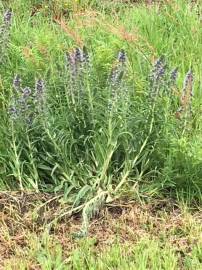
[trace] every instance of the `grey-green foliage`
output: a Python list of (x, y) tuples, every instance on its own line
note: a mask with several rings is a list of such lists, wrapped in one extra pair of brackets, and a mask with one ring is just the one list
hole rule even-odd
[[(152, 171), (152, 167), (143, 168), (143, 160), (147, 165), (151, 154), (159, 143), (164, 142), (166, 133), (175, 128), (177, 133), (177, 123), (172, 115), (177, 109), (176, 97), (172, 94), (172, 87), (177, 82), (173, 81), (171, 86), (170, 71), (161, 60), (158, 60), (149, 77), (148, 90), (140, 97), (134, 92), (132, 87), (123, 75), (127, 68), (125, 55), (119, 55), (105, 86), (99, 85), (99, 81), (95, 81), (95, 71), (87, 58), (87, 53), (78, 48), (67, 57), (69, 66), (58, 74), (61, 84), (60, 89), (55, 89), (49, 84), (48, 79), (46, 84), (51, 88), (44, 93), (44, 83), (41, 79), (37, 81), (35, 90), (17, 85), (15, 77), (13, 93), (11, 99), (15, 105), (7, 116), (9, 121), (7, 143), (12, 142), (11, 146), (7, 148), (8, 153), (7, 158), (13, 160), (11, 163), (8, 159), (7, 173), (14, 176), (21, 184), (21, 188), (29, 183), (33, 187), (43, 186), (47, 181), (54, 187), (58, 186), (62, 188), (72, 186), (76, 191), (87, 185), (97, 188), (107, 189), (110, 185), (121, 185), (126, 183), (128, 178), (135, 179), (137, 175), (141, 175), (143, 170)], [(9, 154), (12, 148), (13, 155)], [(61, 181), (65, 184), (60, 186)], [(16, 169), (14, 174), (12, 168)], [(155, 162), (160, 162), (157, 158)]]
[[(156, 192), (160, 189), (178, 187), (186, 189), (188, 186), (199, 191), (201, 186), (200, 155), (200, 135), (201, 131), (200, 104), (200, 56), (201, 32), (195, 11), (182, 1), (161, 7), (153, 6), (149, 11), (145, 6), (117, 11), (117, 29), (107, 28), (113, 21), (105, 12), (102, 14), (108, 23), (102, 27), (94, 26), (84, 29), (79, 33), (92, 48), (89, 52), (84, 48), (78, 48), (65, 55), (69, 65), (64, 67), (63, 55), (67, 48), (72, 47), (73, 41), (47, 15), (45, 5), (40, 6), (35, 15), (30, 16), (32, 9), (32, 1), (11, 1), (15, 16), (11, 34), (11, 45), (7, 51), (9, 59), (1, 69), (2, 88), (1, 86), (0, 169), (1, 186), (39, 189), (65, 192), (67, 201), (84, 204), (96, 196), (99, 189), (116, 193), (125, 188), (132, 193), (131, 185), (137, 187), (138, 191)], [(181, 119), (176, 119), (175, 114), (179, 107), (183, 76), (189, 69), (193, 63), (195, 83), (194, 82), (195, 95), (192, 100), (192, 113), (183, 114)], [(24, 111), (18, 119), (11, 119), (7, 112), (12, 107), (14, 95), (21, 97), (26, 86), (33, 91), (26, 100), (29, 109)], [(46, 97), (42, 100), (43, 108), (35, 97), (34, 80), (43, 77), (46, 81)], [(121, 47), (127, 48), (128, 60), (123, 64), (118, 58), (111, 69), (112, 59)], [(12, 86), (12, 78), (16, 73), (21, 75), (24, 85), (18, 94)], [(151, 68), (149, 60), (163, 53), (164, 55)], [(68, 19), (69, 25), (76, 29), (74, 19)], [(119, 25), (124, 24), (127, 28), (123, 31), (118, 31)], [(132, 24), (138, 28), (134, 39)], [(176, 65), (179, 70), (179, 80), (176, 79)], [(124, 32), (124, 39), (128, 37), (132, 40), (122, 40)], [(93, 43), (89, 38), (93, 33)], [(100, 16), (97, 21), (102, 22)], [(127, 31), (132, 34), (127, 36)], [(15, 108), (10, 111), (15, 112)]]

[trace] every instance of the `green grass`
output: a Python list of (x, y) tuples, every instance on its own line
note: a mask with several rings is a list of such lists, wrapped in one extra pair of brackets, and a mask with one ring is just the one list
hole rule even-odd
[[(178, 258), (173, 248), (165, 243), (163, 244), (157, 241), (146, 238), (146, 239), (142, 238), (135, 246), (130, 245), (129, 247), (122, 245), (115, 245), (111, 248), (105, 252), (101, 253), (97, 260), (97, 255), (94, 255), (92, 251), (89, 254), (89, 250), (82, 247), (77, 251), (74, 252), (72, 260), (73, 262), (73, 269), (139, 269), (179, 269)], [(185, 258), (185, 269), (200, 269), (202, 266), (200, 262), (201, 250), (199, 247), (196, 247), (191, 255)]]
[[(172, 247), (166, 246), (162, 248), (157, 242), (143, 238), (137, 245), (128, 247), (126, 246), (116, 244), (111, 248), (100, 254), (98, 258), (88, 242), (83, 246), (73, 252), (70, 263), (66, 263), (62, 258), (62, 251), (60, 246), (55, 246), (53, 255), (49, 250), (40, 250), (36, 256), (38, 263), (43, 270), (54, 269), (62, 270), (63, 269), (100, 269), (138, 269), (169, 269), (167, 270), (179, 269), (177, 264), (178, 256), (176, 256)], [(193, 253), (185, 259), (185, 269), (201, 269), (201, 265), (200, 261), (201, 251), (196, 247), (193, 251)], [(21, 261), (17, 261), (19, 269), (27, 269), (26, 263)], [(9, 264), (5, 269), (13, 269)]]
[[(176, 0), (149, 6), (145, 4), (125, 4), (119, 1), (59, 1), (10, 0), (0, 2), (0, 10), (3, 15), (6, 9), (11, 8), (14, 14), (10, 31), (9, 41), (2, 39), (0, 46), (1, 59), (0, 74), (0, 190), (29, 190), (55, 193), (62, 192), (64, 201), (73, 207), (65, 214), (69, 215), (82, 210), (82, 225), (78, 236), (87, 236), (90, 219), (101, 209), (103, 205), (121, 197), (149, 201), (154, 197), (165, 197), (179, 198), (190, 205), (194, 202), (200, 207), (202, 198), (202, 160), (201, 120), (202, 41), (201, 14), (200, 2), (193, 3), (183, 0)], [(153, 241), (152, 237), (146, 237), (131, 249), (133, 261), (123, 256), (121, 269), (130, 267), (136, 269), (155, 269), (157, 263), (161, 269), (175, 269), (176, 255), (170, 246), (164, 246), (162, 254), (159, 241)], [(90, 57), (90, 65), (77, 77), (76, 82), (71, 81), (71, 74), (65, 67), (64, 55), (77, 47), (87, 47)], [(13, 79), (16, 74), (21, 75), (23, 88), (27, 86), (32, 89), (32, 93), (24, 103), (29, 105), (19, 117), (13, 120), (8, 113), (10, 106), (22, 99), (22, 94), (13, 89)], [(93, 253), (89, 253), (85, 263), (89, 264), (89, 270), (96, 264), (97, 269), (102, 269), (102, 260), (106, 259), (105, 264), (116, 268), (110, 260), (112, 256), (117, 263), (121, 247), (119, 244), (109, 251), (110, 258), (104, 254), (96, 262)], [(193, 73), (194, 81), (193, 88), (194, 96), (187, 95), (187, 103), (180, 103), (185, 78), (190, 69)], [(163, 56), (166, 65), (163, 77), (152, 84), (149, 80), (156, 60)], [(42, 78), (45, 82), (45, 93), (42, 102), (36, 101), (35, 81)], [(109, 75), (117, 67), (124, 69), (120, 71), (120, 85), (110, 84)], [(121, 49), (127, 53), (127, 60), (125, 66), (116, 60)], [(176, 83), (170, 84), (170, 74), (174, 67), (178, 68), (178, 77)], [(191, 260), (186, 262), (187, 269), (193, 269), (195, 261), (198, 268), (198, 262), (193, 255)], [(145, 253), (145, 259), (140, 262), (140, 254), (143, 248)], [(178, 120), (176, 113), (181, 105), (183, 109)], [(75, 259), (75, 269), (84, 269)], [(78, 250), (72, 255), (76, 257), (83, 251)], [(190, 92), (190, 84), (185, 88)], [(157, 90), (156, 97), (151, 95)], [(60, 264), (60, 246), (58, 258)], [(150, 244), (154, 249), (149, 249)]]
[[(126, 246), (128, 245), (113, 244), (112, 248), (108, 248), (98, 254), (96, 253), (92, 244), (93, 241), (88, 240), (80, 244), (78, 248), (73, 251), (70, 258), (64, 260), (62, 254), (62, 247), (58, 244), (54, 244), (53, 252), (48, 245), (43, 248), (39, 247), (37, 243), (33, 243), (38, 246), (33, 248), (33, 249), (29, 251), (31, 258), (27, 257), (31, 260), (24, 261), (24, 258), (17, 260), (18, 269), (28, 269), (26, 265), (30, 265), (30, 261), (34, 259), (39, 267), (44, 270), (53, 269), (61, 270), (62, 269), (170, 269), (177, 269), (177, 264), (178, 258), (175, 253), (173, 248), (166, 245), (162, 247), (159, 243), (153, 240), (143, 238), (135, 245)], [(200, 269), (201, 265), (198, 258), (200, 252), (196, 247), (193, 251), (193, 256), (187, 257), (186, 268), (184, 269)], [(11, 258), (4, 269), (14, 269), (15, 264)], [(194, 267), (196, 268), (189, 268)]]

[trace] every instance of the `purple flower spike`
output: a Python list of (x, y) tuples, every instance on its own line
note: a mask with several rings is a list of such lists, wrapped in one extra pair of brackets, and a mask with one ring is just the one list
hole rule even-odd
[(13, 15), (11, 11), (12, 10), (7, 10), (4, 15), (4, 22), (6, 25), (10, 25), (11, 23), (12, 15)]
[(125, 70), (126, 54), (124, 50), (121, 50), (118, 54), (118, 58), (117, 56), (118, 64), (117, 61), (116, 61), (115, 65), (112, 68), (110, 76), (110, 82), (113, 87), (115, 86), (119, 86), (120, 83), (123, 76)]
[(170, 76), (170, 80), (171, 84), (175, 84), (178, 76), (178, 68), (176, 68), (172, 70)]
[(162, 57), (158, 58), (154, 64), (149, 77), (150, 89), (150, 97), (154, 98), (154, 97), (158, 96), (160, 87), (164, 84), (163, 80), (165, 73), (166, 69), (166, 65), (165, 61), (164, 56), (160, 56)]
[(36, 79), (35, 87), (35, 91), (34, 100), (35, 108), (37, 111), (36, 113), (40, 115), (43, 111), (44, 113), (46, 109), (46, 103), (45, 82), (43, 79), (38, 79), (37, 81)]
[(5, 12), (2, 25), (0, 27), (0, 63), (1, 65), (3, 61), (5, 56), (7, 53), (7, 49), (9, 45), (10, 31), (12, 15), (12, 12), (9, 10)]
[(121, 63), (125, 63), (126, 61), (126, 54), (124, 50), (123, 49), (121, 50), (120, 51), (118, 55), (118, 61)]
[(77, 64), (75, 60), (75, 56), (74, 52), (68, 53), (68, 51), (65, 55), (66, 61), (66, 69), (69, 70), (70, 74), (70, 79), (71, 77), (72, 82), (75, 82), (77, 75)]
[(13, 82), (13, 87), (17, 90), (19, 90), (21, 85), (21, 79), (19, 75), (17, 74), (14, 79)]
[(187, 72), (184, 82), (184, 87), (182, 88), (186, 90), (188, 86), (192, 88), (193, 84), (193, 78), (194, 80), (193, 75), (193, 73), (191, 69), (189, 72), (188, 70), (188, 74)]
[(165, 66), (161, 66), (158, 70), (156, 74), (156, 81), (158, 81), (164, 76), (165, 72)]
[(161, 56), (160, 58), (155, 61), (154, 66), (154, 70), (158, 70), (162, 65), (163, 63), (162, 59), (163, 60)]
[(82, 52), (80, 48), (76, 48), (75, 51), (75, 62), (82, 62)]
[(16, 119), (18, 115), (18, 111), (16, 107), (15, 106), (11, 106), (9, 109), (9, 113), (12, 119)]
[(38, 79), (36, 82), (35, 88), (38, 95), (39, 93), (40, 95), (43, 94), (45, 88), (45, 84), (43, 80), (42, 79)]
[(29, 87), (25, 87), (23, 90), (23, 98), (28, 98), (31, 94), (31, 89)]

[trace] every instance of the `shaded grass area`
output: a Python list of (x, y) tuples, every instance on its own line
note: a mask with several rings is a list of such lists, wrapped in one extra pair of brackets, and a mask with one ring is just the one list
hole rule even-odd
[(191, 269), (197, 270), (202, 268), (202, 235), (201, 212), (196, 209), (189, 210), (185, 205), (178, 206), (180, 204), (170, 199), (158, 200), (153, 200), (149, 204), (133, 202), (117, 201), (104, 208), (90, 224), (88, 237), (83, 239), (77, 238), (75, 233), (79, 230), (81, 221), (80, 215), (74, 215), (71, 217), (65, 217), (56, 224), (50, 229), (47, 225), (61, 210), (69, 207), (57, 198), (47, 194), (19, 193), (1, 193), (0, 200), (1, 215), (0, 230), (0, 244), (1, 257), (0, 261), (2, 269), (86, 269)]

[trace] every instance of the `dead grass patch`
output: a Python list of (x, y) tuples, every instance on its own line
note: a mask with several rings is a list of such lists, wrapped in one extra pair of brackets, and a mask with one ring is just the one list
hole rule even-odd
[[(101, 250), (112, 245), (118, 239), (121, 243), (134, 244), (141, 238), (145, 236), (154, 239), (161, 239), (171, 244), (182, 257), (190, 253), (193, 247), (197, 244), (202, 245), (202, 227), (201, 223), (202, 219), (202, 214), (200, 210), (190, 212), (186, 209), (180, 206), (171, 200), (157, 200), (147, 204), (142, 204), (135, 202), (127, 203), (123, 201), (117, 201), (101, 210), (98, 216), (92, 220), (89, 230), (89, 238), (93, 238), (96, 249)], [(21, 260), (31, 249), (32, 251), (37, 248), (32, 246), (33, 238), (40, 243), (47, 225), (66, 205), (60, 203), (59, 199), (62, 195), (57, 196), (44, 193), (42, 194), (13, 192), (9, 193), (0, 193), (0, 265), (3, 265), (7, 260), (11, 261), (17, 258)], [(60, 243), (66, 257), (77, 245), (77, 241), (73, 238), (73, 233), (78, 232), (81, 225), (81, 217), (79, 213), (69, 217), (65, 217), (48, 233), (53, 243)], [(36, 267), (31, 269), (41, 269)]]

